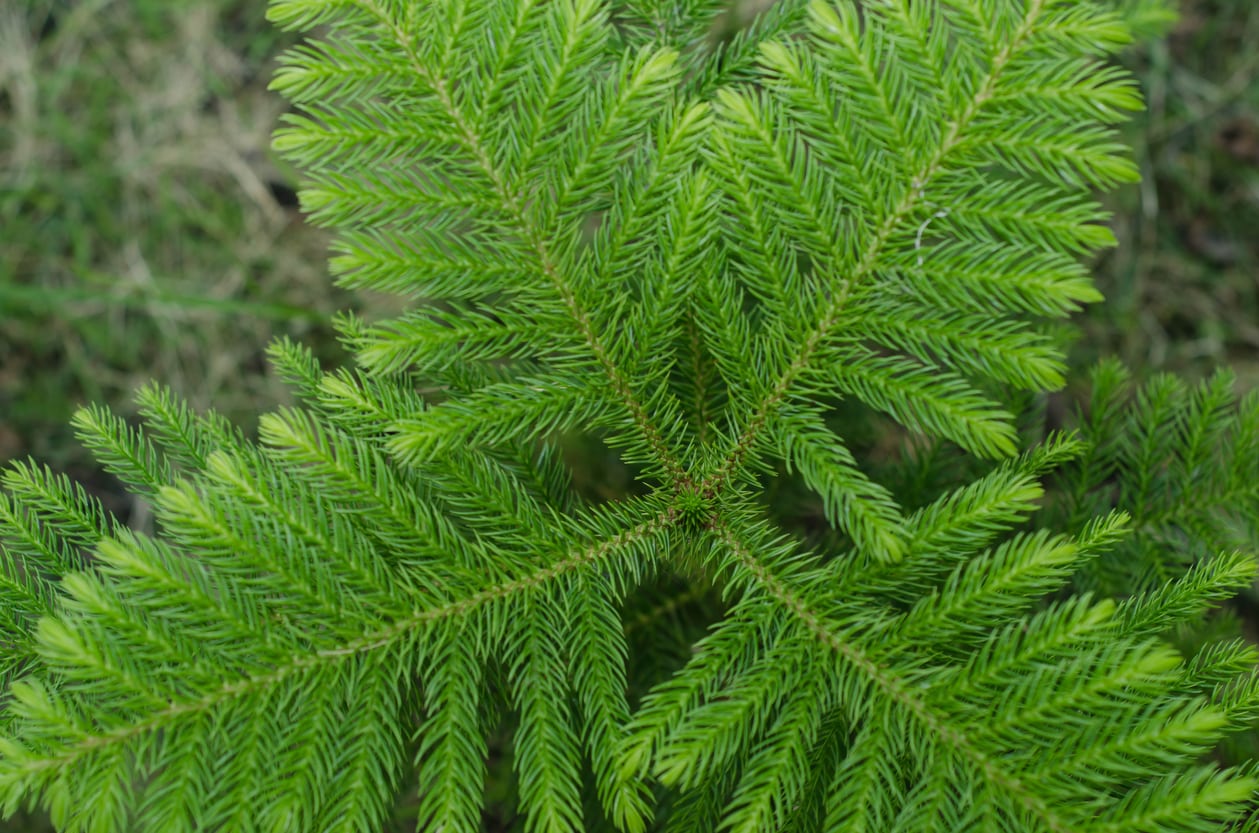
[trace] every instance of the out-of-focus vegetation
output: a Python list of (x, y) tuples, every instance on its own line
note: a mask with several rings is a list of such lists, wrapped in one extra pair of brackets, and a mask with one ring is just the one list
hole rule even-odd
[(1243, 388), (1259, 387), (1259, 4), (1251, 0), (1181, 0), (1179, 22), (1168, 39), (1139, 48), (1130, 59), (1146, 93), (1148, 110), (1133, 121), (1127, 140), (1134, 145), (1145, 177), (1141, 185), (1125, 190), (1113, 204), (1119, 247), (1099, 264), (1098, 280), (1108, 302), (1090, 311), (1081, 357), (1115, 354), (1141, 375), (1165, 369), (1197, 377), (1225, 364), (1235, 368)]
[(211, 406), (244, 422), (284, 394), (267, 376), (262, 350), (281, 331), (333, 348), (325, 320), (345, 299), (337, 298), (326, 277), (324, 239), (300, 221), (289, 177), (273, 163), (268, 139), (284, 104), (266, 90), (281, 37), (263, 19), (265, 4), (246, 0), (9, 0), (0, 4), (0, 358), (0, 458), (31, 455), (79, 475), (85, 462), (66, 424), (77, 403), (103, 400), (127, 412), (133, 390), (151, 377), (169, 385), (200, 407)]

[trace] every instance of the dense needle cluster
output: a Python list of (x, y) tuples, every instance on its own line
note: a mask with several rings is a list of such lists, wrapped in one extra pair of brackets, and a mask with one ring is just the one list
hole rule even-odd
[[(712, 0), (271, 0), (275, 23), (316, 34), (288, 54), (274, 87), (298, 106), (275, 146), (307, 173), (303, 208), (337, 233), (332, 267), (344, 284), (413, 300), (392, 319), (341, 321), (356, 366), (327, 373), (287, 341), (272, 352), (301, 405), (262, 416), (258, 443), (154, 386), (141, 391), (142, 426), (90, 407), (76, 417), (82, 440), (155, 514), (155, 534), (127, 530), (70, 481), (29, 463), (9, 470), (0, 504), (3, 704), (0, 791), (6, 809), (43, 804), (65, 831), (480, 831), (484, 814), (513, 812), (523, 831), (1098, 833), (1221, 831), (1243, 814), (1257, 779), (1203, 757), (1259, 707), (1254, 648), (1214, 641), (1186, 658), (1164, 638), (1253, 580), (1254, 470), (1259, 468), (1259, 404), (1236, 405), (1223, 379), (1189, 396), (1170, 379), (1151, 384), (1130, 409), (1121, 371), (1105, 365), (1082, 433), (1032, 436), (1027, 402), (1065, 382), (1057, 320), (1098, 297), (1079, 258), (1112, 242), (1093, 192), (1136, 177), (1111, 127), (1141, 103), (1130, 77), (1105, 59), (1159, 14), (1153, 3), (1040, 0), (781, 0), (732, 36), (718, 37), (725, 3)], [(636, 486), (613, 494), (573, 484), (574, 449), (630, 467)]]

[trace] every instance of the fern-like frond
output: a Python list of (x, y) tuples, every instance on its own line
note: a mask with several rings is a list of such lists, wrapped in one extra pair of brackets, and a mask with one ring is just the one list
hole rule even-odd
[[(1014, 288), (1021, 270), (1005, 259), (1017, 251), (1031, 257), (1106, 244), (1109, 237), (1082, 185), (1127, 178), (1131, 171), (1100, 122), (1086, 127), (1068, 97), (1041, 96), (1037, 120), (1026, 119), (1021, 97), (1043, 81), (1046, 61), (1054, 60), (1055, 72), (1086, 73), (1098, 44), (1115, 46), (1115, 19), (1094, 8), (1086, 17), (1054, 4), (966, 4), (938, 16), (924, 29), (922, 13), (896, 3), (862, 13), (847, 4), (813, 4), (809, 44), (764, 49), (767, 92), (727, 95), (721, 142), (729, 149), (722, 164), (760, 173), (762, 183), (743, 182), (729, 197), (739, 203), (758, 198), (789, 239), (773, 248), (803, 257), (823, 299), (801, 317), (770, 329), (768, 373), (758, 400), (737, 417), (728, 460), (709, 476), (723, 481), (753, 445), (769, 416), (816, 365), (851, 365), (859, 375), (870, 362), (832, 352), (854, 313), (853, 297), (897, 293), (904, 285), (929, 293), (929, 282), (962, 287), (944, 276), (956, 270), (957, 243), (967, 244), (968, 271), (993, 274), (1004, 265)], [(935, 411), (933, 390), (903, 391), (891, 400), (887, 383), (867, 382), (852, 392), (914, 424)], [(950, 437), (979, 452), (1009, 454), (1013, 449), (999, 412), (981, 407), (982, 434), (954, 423)], [(1120, 76), (1097, 80), (1094, 119), (1114, 121), (1137, 102)], [(1090, 297), (1063, 263), (1039, 281), (1055, 308), (1063, 309)], [(1070, 15), (1074, 26), (1095, 36), (1088, 49), (1072, 54), (1052, 32)], [(990, 211), (989, 220), (951, 221), (953, 212)], [(776, 281), (778, 270), (756, 269), (749, 282)], [(969, 397), (960, 379), (948, 385), (960, 405)], [(919, 362), (929, 357), (902, 338), (903, 348)], [(937, 58), (945, 40), (956, 53), (946, 64)], [(736, 251), (759, 234), (736, 232)], [(861, 191), (861, 182), (879, 182), (877, 197)], [(981, 301), (989, 308), (1004, 300), (989, 293)], [(989, 325), (975, 323), (969, 334), (987, 333)], [(933, 428), (947, 427), (950, 422), (932, 415)], [(797, 107), (781, 108), (774, 101), (780, 95)], [(932, 282), (935, 258), (940, 257), (941, 274)], [(957, 38), (948, 40), (948, 26), (956, 26)], [(756, 292), (772, 298), (773, 285)], [(765, 262), (752, 251), (748, 263)], [(945, 65), (951, 78), (939, 83)]]
[[(343, 285), (393, 293), (408, 303), (396, 316), (338, 322), (357, 366), (325, 372), (308, 351), (282, 340), (271, 357), (299, 403), (261, 417), (258, 443), (155, 386), (141, 391), (139, 425), (92, 407), (75, 417), (84, 443), (153, 510), (153, 532), (127, 531), (79, 487), (29, 463), (9, 470), (0, 504), (1, 803), (7, 812), (38, 802), (63, 830), (302, 831), (478, 831), (487, 804), (513, 805), (523, 831), (1030, 833), (1125, 831), (1209, 833), (1234, 820), (1257, 787), (1254, 773), (1204, 763), (1215, 744), (1259, 713), (1253, 649), (1234, 639), (1173, 647), (1165, 638), (1252, 581), (1259, 403), (1235, 401), (1224, 376), (1195, 389), (1161, 378), (1134, 394), (1121, 371), (1104, 366), (1077, 436), (1055, 434), (1031, 449), (1019, 432), (1021, 398), (1063, 386), (1066, 367), (1054, 321), (1099, 298), (1078, 258), (1113, 242), (1093, 192), (1133, 178), (1113, 128), (1141, 103), (1128, 76), (1104, 61), (1157, 16), (1148, 0), (1067, 3), (1060, 0), (782, 0), (735, 33), (721, 32), (723, 3), (577, 0), (272, 0), (272, 20), (314, 34), (283, 61), (274, 86), (300, 107), (276, 136), (277, 150), (305, 170), (304, 209), (334, 233), (332, 269)], [(918, 465), (927, 472), (905, 489), (885, 475)], [(590, 483), (605, 460), (625, 482)]]
[[(272, 441), (288, 440), (274, 455), (245, 447), (212, 453), (197, 480), (163, 488), (154, 499), (165, 536), (199, 556), (192, 561), (162, 542), (118, 530), (96, 542), (94, 568), (64, 578), (60, 617), (43, 619), (35, 633), (40, 655), (59, 685), (14, 684), (13, 719), (46, 728), (6, 744), (2, 776), (10, 801), (27, 789), (44, 790), (57, 823), (68, 828), (120, 829), (133, 823), (160, 829), (269, 829), (288, 823), (303, 829), (377, 829), (387, 815), (405, 765), (405, 733), (400, 727), (430, 650), (420, 645), (455, 640), (481, 665), (503, 646), (530, 643), (512, 686), (542, 711), (527, 714), (538, 728), (541, 760), (560, 780), (572, 778), (569, 753), (554, 752), (551, 711), (568, 698), (569, 625), (565, 616), (553, 631), (522, 612), (550, 604), (558, 616), (569, 607), (559, 601), (582, 570), (612, 594), (647, 567), (641, 556), (670, 523), (624, 507), (579, 518), (549, 540), (572, 542), (575, 552), (544, 551), (489, 580), (452, 562), (408, 560), (406, 583), (390, 577), (396, 566), (378, 557), (379, 544), (368, 536), (373, 515), (355, 511), (361, 492), (330, 492), (314, 504), (293, 497), (304, 468), (320, 461), (335, 473), (334, 438), (307, 438), (304, 453), (293, 453), (301, 420), (292, 414), (266, 429)], [(582, 652), (586, 678), (610, 692), (607, 663), (618, 659), (614, 646), (609, 653)], [(530, 656), (547, 646), (552, 681), (543, 686)], [(637, 515), (639, 531), (617, 532), (606, 543), (577, 543), (598, 530), (631, 530)], [(202, 757), (229, 736), (240, 751)], [(133, 778), (147, 783), (138, 802), (127, 801)], [(567, 819), (574, 810), (555, 794), (554, 811)], [(603, 556), (628, 548), (621, 566), (614, 568)], [(461, 745), (471, 742), (462, 732), (451, 739)], [(434, 689), (429, 708), (442, 701)]]
[(1058, 481), (1065, 497), (1057, 512), (1073, 521), (1104, 511), (1112, 503), (1123, 507), (1133, 515), (1134, 534), (1081, 578), (1084, 586), (1105, 592), (1155, 590), (1199, 559), (1227, 550), (1250, 551), (1259, 534), (1255, 521), (1259, 507), (1259, 444), (1254, 439), (1255, 426), (1259, 426), (1259, 397), (1238, 398), (1233, 392), (1233, 378), (1223, 370), (1194, 388), (1170, 376), (1158, 376), (1137, 389), (1121, 367), (1109, 362), (1096, 369), (1091, 406), (1080, 425), (1091, 451), (1074, 465), (1063, 470)]
[(804, 412), (796, 414), (783, 413), (780, 417), (781, 425), (775, 432), (783, 448), (782, 454), (790, 466), (797, 467), (808, 485), (822, 497), (828, 519), (851, 536), (858, 550), (880, 560), (898, 560), (903, 554), (904, 522), (900, 508), (887, 490), (871, 480), (859, 469), (853, 456), (840, 439), (830, 432), (817, 414)]

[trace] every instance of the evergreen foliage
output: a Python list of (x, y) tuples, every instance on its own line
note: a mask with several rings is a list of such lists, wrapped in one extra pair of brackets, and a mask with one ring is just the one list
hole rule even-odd
[(1072, 525), (1114, 506), (1123, 506), (1132, 516), (1132, 531), (1113, 550), (1076, 576), (1078, 588), (1110, 595), (1153, 591), (1221, 552), (1247, 550), (1259, 539), (1259, 395), (1252, 393), (1239, 402), (1233, 393), (1234, 377), (1226, 370), (1193, 388), (1170, 375), (1159, 375), (1134, 392), (1129, 374), (1119, 363), (1105, 362), (1094, 372), (1092, 397), (1086, 413), (1077, 420), (1088, 451), (1057, 472), (1055, 489), (1062, 496), (1047, 513), (1051, 523)]
[[(1184, 657), (1166, 637), (1252, 581), (1259, 409), (1250, 399), (1237, 412), (1223, 376), (1195, 391), (1158, 379), (1127, 406), (1123, 373), (1106, 365), (1084, 430), (1030, 444), (1019, 431), (1022, 395), (1061, 387), (1066, 369), (1054, 321), (1099, 298), (1078, 258), (1112, 240), (1092, 191), (1136, 177), (1111, 127), (1141, 103), (1130, 78), (1104, 59), (1161, 18), (1155, 4), (1006, 0), (783, 0), (729, 39), (712, 38), (725, 3), (573, 0), (272, 0), (275, 23), (317, 33), (288, 56), (274, 86), (300, 107), (275, 145), (309, 174), (303, 207), (338, 233), (333, 268), (345, 285), (396, 294), (417, 303), (389, 321), (341, 321), (357, 367), (326, 372), (302, 348), (282, 341), (272, 355), (301, 405), (263, 416), (257, 444), (155, 386), (141, 391), (142, 426), (89, 407), (75, 426), (105, 466), (153, 508), (158, 532), (128, 531), (71, 482), (30, 464), (4, 475), (1, 673), (6, 675), (0, 790), (6, 812), (40, 803), (66, 831), (479, 831), (487, 807), (514, 807), (523, 831), (1151, 831), (1218, 831), (1241, 821), (1257, 783), (1250, 768), (1222, 769), (1203, 756), (1259, 709), (1252, 647), (1223, 640)], [(572, 482), (571, 452), (600, 442), (636, 473), (635, 489), (605, 500)], [(825, 528), (810, 527), (781, 496), (812, 495)], [(871, 433), (921, 451), (888, 459)], [(1049, 476), (1064, 485), (1036, 520)]]

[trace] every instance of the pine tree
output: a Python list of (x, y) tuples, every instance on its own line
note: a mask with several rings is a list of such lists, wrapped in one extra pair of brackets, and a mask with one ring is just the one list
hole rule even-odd
[[(1113, 127), (1141, 103), (1131, 77), (1105, 60), (1163, 17), (1156, 4), (1009, 0), (782, 0), (731, 36), (718, 38), (725, 3), (573, 0), (271, 0), (276, 24), (316, 34), (288, 54), (274, 87), (298, 106), (275, 146), (307, 173), (302, 207), (337, 234), (332, 268), (345, 286), (396, 294), (414, 303), (394, 319), (340, 321), (356, 365), (325, 371), (300, 346), (280, 341), (271, 356), (301, 404), (262, 416), (258, 442), (154, 385), (140, 392), (142, 425), (88, 407), (75, 426), (103, 464), (154, 510), (156, 534), (126, 529), (74, 483), (32, 463), (10, 469), (0, 498), (4, 699), (0, 792), (7, 812), (38, 803), (69, 831), (479, 831), (486, 810), (512, 808), (523, 831), (1001, 831), (1217, 831), (1239, 821), (1258, 783), (1250, 768), (1223, 769), (1203, 757), (1259, 709), (1253, 647), (1214, 641), (1186, 657), (1166, 637), (1254, 580), (1256, 562), (1231, 537), (1159, 526), (1179, 494), (1216, 502), (1254, 527), (1255, 507), (1217, 482), (1210, 466), (1233, 448), (1235, 487), (1256, 465), (1254, 404), (1237, 413), (1222, 380), (1181, 405), (1175, 382), (1155, 382), (1125, 417), (1118, 371), (1103, 371), (1087, 430), (1029, 441), (1019, 428), (1027, 396), (1061, 387), (1066, 369), (1057, 320), (1100, 298), (1079, 258), (1113, 241), (1093, 192), (1136, 178)], [(573, 482), (572, 454), (600, 448), (634, 474), (633, 488), (609, 494)], [(1130, 550), (1153, 572), (1125, 571)], [(1051, 477), (1059, 497), (1040, 511)]]

